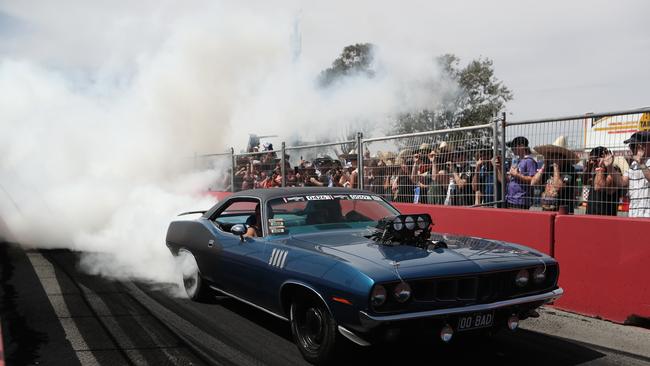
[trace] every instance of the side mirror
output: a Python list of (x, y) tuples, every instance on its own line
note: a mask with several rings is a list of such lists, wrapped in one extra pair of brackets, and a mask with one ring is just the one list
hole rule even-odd
[(247, 230), (244, 224), (238, 224), (233, 226), (232, 225), (231, 232), (232, 234), (240, 236), (240, 238), (243, 242), (244, 238), (243, 237)]

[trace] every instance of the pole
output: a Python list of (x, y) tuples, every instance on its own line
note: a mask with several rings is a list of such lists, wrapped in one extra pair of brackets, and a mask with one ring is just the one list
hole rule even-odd
[(281, 177), (281, 186), (285, 188), (286, 182), (286, 174), (285, 170), (286, 162), (286, 146), (284, 140), (281, 144)]
[(231, 192), (235, 192), (235, 183), (236, 163), (236, 159), (234, 153), (234, 149), (235, 148), (231, 147), (231, 165), (232, 165), (230, 181), (231, 179)]
[(506, 117), (506, 113), (503, 111), (501, 121), (501, 134), (502, 138), (500, 163), (501, 167), (501, 181), (502, 207), (505, 208), (507, 204), (506, 199), (506, 188), (507, 190), (506, 179), (507, 175), (505, 169), (506, 144), (507, 139), (506, 138), (506, 124), (507, 126)]
[(363, 143), (362, 139), (363, 135), (362, 132), (358, 132), (356, 140), (357, 152), (357, 158), (358, 186), (359, 189), (363, 189), (364, 185), (364, 180), (363, 159), (364, 156), (363, 151)]
[[(493, 157), (496, 157), (498, 154), (499, 139), (498, 134), (498, 130), (499, 118), (495, 118), (493, 122)], [(495, 202), (493, 206), (498, 207), (497, 199), (498, 181), (498, 172), (495, 165), (492, 167), (493, 173), (492, 171), (493, 179), (493, 195), (492, 200)]]

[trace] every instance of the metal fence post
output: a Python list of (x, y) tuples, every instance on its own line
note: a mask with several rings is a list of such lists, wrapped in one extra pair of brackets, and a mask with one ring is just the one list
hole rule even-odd
[[(496, 157), (498, 154), (499, 141), (498, 134), (498, 130), (499, 118), (495, 118), (493, 122), (493, 157)], [(495, 208), (498, 207), (497, 199), (498, 183), (499, 185), (498, 178), (498, 171), (494, 165), (492, 171), (493, 179), (493, 196), (492, 200), (496, 203), (492, 204)]]
[(231, 192), (235, 192), (235, 183), (236, 163), (236, 159), (234, 153), (234, 149), (235, 148), (231, 147), (231, 165), (232, 165), (230, 181), (231, 185)]
[(363, 161), (364, 157), (363, 150), (363, 142), (362, 140), (363, 136), (363, 132), (357, 132), (357, 160), (358, 182), (358, 188), (363, 190), (364, 186), (364, 174)]
[(507, 184), (506, 180), (507, 174), (505, 170), (506, 143), (507, 142), (506, 135), (506, 113), (503, 111), (501, 121), (501, 135), (502, 137), (500, 162), (501, 168), (501, 193), (502, 197), (501, 198), (502, 202), (501, 207), (506, 208), (507, 204), (506, 199), (506, 194)]
[(286, 182), (286, 154), (286, 145), (284, 141), (281, 144), (281, 186), (285, 188)]

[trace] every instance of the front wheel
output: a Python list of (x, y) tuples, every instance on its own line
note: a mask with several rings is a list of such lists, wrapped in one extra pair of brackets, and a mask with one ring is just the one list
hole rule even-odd
[(333, 359), (337, 345), (337, 324), (323, 302), (314, 296), (299, 296), (295, 296), (291, 304), (290, 313), (291, 328), (294, 341), (305, 359), (311, 363), (319, 365), (325, 364)]
[(208, 300), (209, 296), (209, 290), (203, 280), (194, 255), (189, 251), (185, 249), (180, 249), (178, 253), (179, 260), (178, 261), (182, 275), (183, 286), (189, 299), (200, 302)]

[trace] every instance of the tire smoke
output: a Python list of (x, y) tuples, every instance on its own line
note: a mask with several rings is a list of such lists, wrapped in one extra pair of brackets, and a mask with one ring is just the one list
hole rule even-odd
[[(64, 248), (82, 252), (81, 267), (89, 273), (118, 278), (134, 278), (160, 282), (176, 282), (179, 274), (164, 242), (168, 222), (181, 211), (208, 209), (214, 202), (200, 193), (220, 179), (223, 172), (213, 167), (198, 172), (191, 162), (194, 154), (222, 152), (234, 145), (237, 151), (244, 146), (248, 133), (273, 133), (305, 139), (340, 139), (340, 131), (359, 122), (381, 133), (396, 114), (433, 106), (442, 94), (454, 93), (456, 87), (442, 80), (433, 60), (438, 51), (423, 48), (408, 54), (377, 39), (376, 77), (352, 76), (325, 90), (320, 88), (315, 78), (338, 54), (325, 61), (310, 58), (309, 50), (319, 44), (296, 46), (296, 39), (309, 42), (308, 37), (296, 37), (295, 6), (285, 12), (274, 9), (251, 9), (204, 1), (197, 9), (179, 9), (166, 2), (142, 2), (133, 7), (120, 2), (112, 8), (96, 9), (82, 1), (63, 2), (78, 12), (60, 18), (47, 14), (52, 10), (29, 1), (5, 5), (0, 14), (14, 25), (0, 32), (0, 126), (0, 224), (1, 236), (18, 242), (27, 247)], [(302, 23), (307, 29), (319, 20), (305, 8)]]

